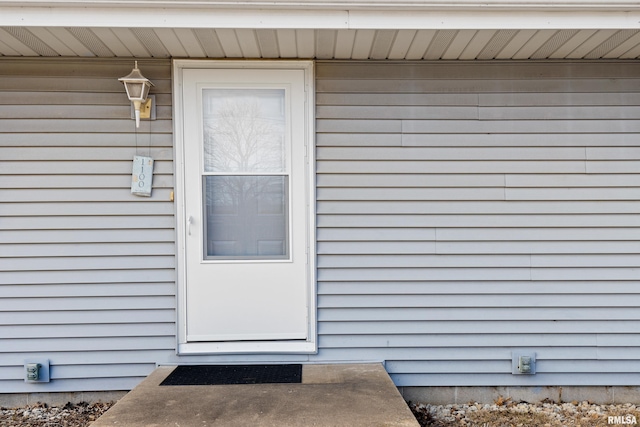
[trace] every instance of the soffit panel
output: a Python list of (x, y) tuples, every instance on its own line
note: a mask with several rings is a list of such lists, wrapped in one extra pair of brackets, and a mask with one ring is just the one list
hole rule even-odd
[(0, 27), (0, 56), (49, 57), (53, 56), (166, 58), (313, 58), (321, 59), (424, 60), (559, 59), (637, 59), (640, 54), (640, 29), (583, 29), (568, 29), (562, 30), (540, 29), (501, 30), (489, 29), (474, 30), (468, 29), (415, 30), (363, 29), (199, 29), (70, 27)]

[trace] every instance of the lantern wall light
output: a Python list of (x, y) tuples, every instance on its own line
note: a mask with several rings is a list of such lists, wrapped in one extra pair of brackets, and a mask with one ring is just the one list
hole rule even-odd
[(141, 109), (147, 113), (142, 115), (149, 119), (152, 106), (152, 97), (149, 97), (149, 90), (153, 84), (150, 80), (143, 76), (138, 67), (137, 61), (136, 60), (133, 70), (128, 75), (117, 79), (124, 84), (127, 95), (129, 99), (133, 104), (136, 123), (136, 128), (140, 127), (139, 126), (141, 115)]

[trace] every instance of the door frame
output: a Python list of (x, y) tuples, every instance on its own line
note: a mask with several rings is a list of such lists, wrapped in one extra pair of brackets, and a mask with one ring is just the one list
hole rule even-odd
[[(176, 243), (177, 265), (176, 271), (177, 297), (177, 316), (176, 351), (178, 355), (197, 354), (221, 354), (290, 353), (308, 354), (317, 352), (316, 283), (317, 279), (316, 266), (315, 137), (315, 113), (314, 62), (307, 60), (259, 60), (174, 60), (172, 68), (173, 88), (174, 175), (175, 179), (174, 203), (176, 223)], [(235, 69), (276, 69), (303, 70), (305, 77), (305, 123), (304, 138), (306, 160), (305, 169), (306, 201), (307, 285), (308, 336), (307, 340), (249, 341), (219, 342), (187, 342), (186, 325), (187, 321), (186, 310), (187, 275), (186, 268), (186, 210), (184, 190), (186, 166), (184, 148), (184, 120), (183, 69), (228, 69), (231, 73)]]

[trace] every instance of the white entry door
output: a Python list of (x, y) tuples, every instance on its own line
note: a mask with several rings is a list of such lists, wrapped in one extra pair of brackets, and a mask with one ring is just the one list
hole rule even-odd
[(305, 97), (306, 71), (302, 69), (182, 69), (183, 148), (184, 260), (184, 332), (187, 343), (298, 340), (308, 341), (309, 336), (310, 281), (309, 260), (309, 183), (307, 171), (307, 121)]

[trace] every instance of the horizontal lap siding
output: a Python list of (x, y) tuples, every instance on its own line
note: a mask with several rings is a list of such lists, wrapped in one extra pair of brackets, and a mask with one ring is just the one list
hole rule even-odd
[[(632, 63), (393, 63), (322, 63), (317, 66), (317, 172), (319, 328), (320, 355), (338, 359), (383, 359), (398, 386), (499, 385), (636, 385), (640, 379), (634, 360), (640, 357), (640, 315), (637, 308), (640, 303), (640, 204), (640, 66)], [(538, 356), (537, 376), (511, 376), (511, 351), (534, 350)]]
[[(130, 72), (134, 61), (32, 60), (0, 60), (0, 229), (0, 392), (26, 392), (130, 389), (155, 368), (155, 362), (172, 354), (175, 346), (175, 243), (173, 204), (169, 198), (173, 187), (173, 157), (169, 61), (142, 61), (139, 66), (155, 85), (152, 91), (157, 101), (157, 121), (142, 121), (137, 136), (124, 89), (117, 78)], [(155, 159), (152, 197), (145, 198), (130, 195), (132, 161), (134, 154), (149, 155)], [(40, 357), (51, 360), (51, 384), (24, 384), (23, 359)]]

